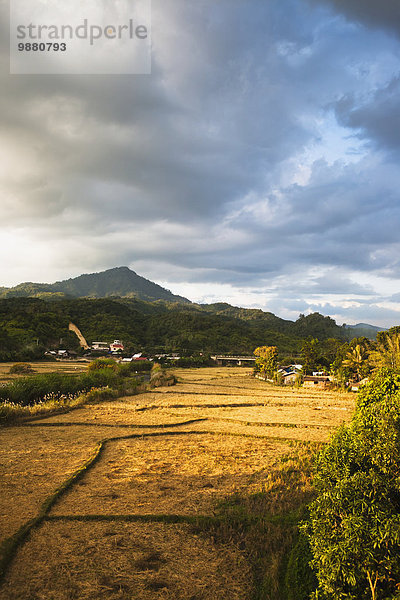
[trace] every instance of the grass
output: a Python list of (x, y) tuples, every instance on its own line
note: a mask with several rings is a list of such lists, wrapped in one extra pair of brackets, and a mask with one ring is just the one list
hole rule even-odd
[[(25, 568), (18, 570), (15, 562), (10, 571), (13, 580), (7, 579), (2, 591), (7, 600), (43, 598), (70, 600), (130, 600), (135, 597), (144, 600), (153, 600), (160, 598), (167, 600), (251, 600), (247, 582), (251, 576), (245, 560), (233, 544), (220, 545), (192, 532), (191, 527), (185, 524), (96, 522), (87, 523), (77, 522), (54, 522), (48, 521), (32, 533), (30, 542), (21, 547), (19, 559)], [(36, 560), (39, 552), (42, 560)]]
[[(25, 418), (45, 414), (63, 412), (92, 401), (108, 400), (119, 395), (136, 392), (141, 387), (141, 383), (134, 370), (133, 364), (119, 364), (111, 359), (98, 359), (91, 362), (85, 372), (71, 374), (62, 372), (49, 372), (14, 378), (13, 380), (0, 384), (0, 425), (10, 423)], [(26, 373), (26, 369), (11, 369), (10, 371)], [(20, 363), (12, 366), (20, 367), (25, 365)], [(159, 376), (164, 376), (162, 371)]]
[(103, 447), (103, 443), (99, 441), (93, 453), (85, 463), (67, 479), (49, 496), (45, 500), (40, 507), (38, 514), (32, 519), (19, 528), (17, 532), (10, 537), (5, 539), (0, 546), (0, 583), (3, 578), (7, 569), (15, 554), (17, 549), (34, 528), (41, 524), (41, 523), (52, 507), (62, 494), (78, 480), (84, 473), (98, 458)]
[(99, 369), (99, 370), (73, 375), (58, 373), (37, 374), (25, 377), (21, 377), (8, 383), (2, 384), (0, 388), (0, 401), (26, 406), (64, 396), (66, 397), (88, 391), (93, 388), (106, 387), (117, 389), (121, 385), (121, 380), (117, 373), (109, 369)]
[(304, 516), (306, 507), (314, 495), (311, 479), (311, 464), (318, 447), (296, 443), (292, 452), (283, 459), (279, 468), (269, 473), (263, 491), (251, 494), (234, 494), (218, 504), (214, 522), (200, 521), (194, 529), (209, 535), (221, 542), (232, 540), (243, 550), (252, 568), (254, 589), (253, 600), (282, 600), (288, 598), (287, 579), (286, 574), (291, 551), (298, 538), (297, 524)]
[(24, 421), (42, 417), (46, 415), (69, 411), (90, 402), (110, 400), (116, 396), (116, 392), (107, 386), (102, 388), (93, 388), (87, 392), (71, 394), (64, 394), (52, 393), (46, 394), (42, 400), (31, 405), (23, 405), (8, 401), (0, 402), (0, 425), (11, 424), (23, 420)]
[[(34, 372), (43, 374), (55, 372), (69, 374), (74, 374), (87, 371), (88, 361), (69, 361), (31, 361), (30, 364)], [(17, 363), (10, 362), (6, 363), (0, 363), (0, 382), (7, 382), (18, 378), (21, 375), (13, 373), (10, 374), (10, 370)]]
[[(293, 600), (287, 593), (292, 580), (286, 576), (289, 558), (298, 541), (297, 523), (313, 493), (310, 472), (312, 457), (339, 421), (350, 418), (353, 398), (343, 394), (276, 388), (247, 377), (244, 369), (177, 369), (180, 382), (172, 391), (167, 386), (132, 396), (79, 406), (73, 413), (57, 415), (0, 431), (0, 451), (4, 457), (1, 476), (4, 484), (0, 492), (0, 513), (3, 518), (3, 540), (36, 517), (55, 490), (63, 490), (40, 521), (30, 531), (29, 538), (17, 540), (15, 560), (9, 564), (1, 594), (8, 599), (45, 597), (60, 600), (130, 599), (203, 600)], [(71, 481), (71, 477), (84, 466), (101, 440), (108, 440), (97, 460)]]

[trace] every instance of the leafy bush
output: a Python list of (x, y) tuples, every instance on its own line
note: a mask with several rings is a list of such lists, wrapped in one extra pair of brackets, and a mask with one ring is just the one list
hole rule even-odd
[(117, 370), (118, 374), (124, 377), (133, 376), (137, 373), (142, 373), (150, 371), (152, 368), (153, 363), (149, 361), (133, 361), (131, 362), (118, 364)]
[(118, 366), (116, 362), (116, 361), (111, 358), (96, 358), (89, 363), (88, 368), (88, 372), (96, 371), (100, 369), (110, 369), (116, 371)]
[(101, 388), (93, 388), (85, 394), (85, 402), (96, 402), (105, 401), (114, 398), (118, 397), (118, 392), (108, 387)]
[(34, 372), (33, 368), (32, 367), (29, 363), (25, 363), (19, 362), (21, 363), (16, 363), (10, 367), (9, 372), (11, 374), (29, 374)]
[(128, 377), (133, 375), (137, 372), (149, 371), (152, 369), (153, 363), (149, 361), (135, 361), (120, 363), (111, 358), (96, 358), (88, 364), (88, 372), (95, 372), (101, 370), (106, 370), (115, 372), (119, 376), (124, 377)]
[(308, 533), (313, 556), (312, 565), (315, 569), (319, 584), (318, 591), (312, 598), (335, 600), (393, 599), (400, 598), (399, 582), (400, 578), (400, 478), (399, 474), (400, 450), (400, 377), (386, 370), (377, 373), (373, 381), (361, 390), (355, 415), (350, 426), (341, 428), (318, 459), (315, 480), (318, 497), (310, 506), (310, 523), (303, 526)]
[(147, 360), (133, 361), (129, 363), (127, 363), (129, 366), (132, 372), (142, 372), (151, 371), (153, 364), (153, 362)]
[(150, 387), (154, 387), (169, 386), (175, 385), (177, 380), (174, 374), (163, 369), (159, 363), (155, 363), (152, 368), (150, 380)]

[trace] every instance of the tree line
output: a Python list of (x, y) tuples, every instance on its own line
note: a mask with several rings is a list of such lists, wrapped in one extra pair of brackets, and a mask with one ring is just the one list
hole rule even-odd
[(367, 377), (378, 368), (386, 367), (395, 371), (400, 370), (400, 327), (396, 326), (386, 331), (378, 332), (376, 341), (363, 337), (355, 338), (348, 343), (333, 339), (329, 339), (321, 342), (316, 338), (308, 338), (302, 345), (300, 355), (303, 371), (308, 374), (314, 371), (326, 371), (333, 375), (335, 380), (340, 384), (344, 385), (348, 382), (358, 382)]
[(309, 338), (318, 339), (318, 348), (323, 350), (318, 359), (328, 361), (328, 354), (336, 343), (328, 341), (334, 339), (344, 342), (353, 331), (338, 326), (331, 318), (316, 313), (306, 316), (302, 315), (294, 322), (281, 319), (273, 314), (259, 310), (238, 308), (222, 303), (211, 305), (203, 305), (171, 303), (161, 301), (147, 302), (135, 299), (64, 299), (10, 298), (0, 300), (0, 360), (31, 360), (43, 356), (44, 350), (61, 348), (80, 351), (78, 338), (67, 329), (70, 321), (79, 327), (87, 341), (122, 339), (128, 352), (143, 351), (148, 353), (167, 352), (178, 352), (182, 356), (190, 356), (194, 353), (237, 353), (251, 355), (254, 348), (264, 344), (277, 346), (281, 362), (298, 361), (304, 341)]

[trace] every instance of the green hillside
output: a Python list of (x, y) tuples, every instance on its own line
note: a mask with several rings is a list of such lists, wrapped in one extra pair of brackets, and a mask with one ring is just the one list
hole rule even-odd
[(120, 297), (137, 298), (149, 301), (161, 300), (173, 302), (191, 303), (187, 299), (173, 294), (168, 290), (138, 275), (127, 267), (118, 267), (98, 273), (84, 274), (78, 277), (50, 284), (30, 283), (22, 283), (12, 288), (0, 288), (0, 298), (25, 297), (54, 298), (61, 297), (84, 298), (82, 297), (95, 298)]
[(363, 323), (359, 323), (355, 325), (345, 325), (350, 331), (350, 336), (356, 335), (359, 337), (366, 337), (370, 339), (376, 340), (377, 334), (381, 331), (386, 331), (386, 328), (378, 327), (369, 324)]
[(335, 338), (343, 341), (362, 336), (374, 338), (379, 328), (365, 324), (350, 327), (337, 325), (334, 320), (317, 313), (302, 315), (294, 322), (261, 310), (236, 307), (223, 303), (204, 305), (195, 304), (138, 275), (127, 267), (119, 267), (99, 273), (85, 275), (51, 284), (24, 283), (12, 288), (0, 288), (0, 361), (23, 357), (40, 357), (46, 349), (66, 348), (79, 350), (78, 339), (67, 329), (70, 321), (77, 325), (88, 342), (118, 339), (123, 340), (127, 351), (164, 352), (177, 352), (190, 355), (197, 352), (240, 353), (251, 354), (256, 346), (276, 344), (282, 357), (297, 357), (305, 339), (317, 338), (322, 342)]
[(0, 300), (0, 359), (11, 360), (22, 354), (28, 357), (42, 355), (44, 350), (60, 348), (79, 349), (78, 341), (75, 335), (67, 330), (70, 321), (77, 325), (89, 343), (93, 341), (120, 339), (124, 341), (128, 352), (142, 350), (146, 352), (171, 351), (190, 354), (197, 352), (252, 353), (255, 347), (262, 345), (277, 345), (281, 354), (295, 355), (299, 353), (303, 340), (309, 337), (318, 337), (321, 341), (333, 337), (344, 339), (348, 331), (335, 325), (334, 321), (317, 313), (306, 317), (302, 316), (295, 322), (287, 321), (261, 311), (247, 311), (226, 305), (222, 311), (220, 305), (203, 306), (191, 304), (159, 302), (151, 303), (135, 299), (64, 299), (52, 300), (40, 298), (9, 298)]

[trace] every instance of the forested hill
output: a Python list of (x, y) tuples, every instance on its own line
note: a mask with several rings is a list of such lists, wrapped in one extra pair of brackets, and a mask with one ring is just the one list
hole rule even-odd
[(137, 298), (149, 301), (162, 300), (173, 302), (191, 303), (188, 299), (173, 294), (168, 290), (155, 283), (140, 276), (127, 267), (118, 267), (98, 273), (84, 274), (78, 277), (50, 284), (34, 283), (22, 283), (12, 288), (0, 288), (0, 298), (23, 297), (56, 298), (68, 297), (79, 298), (85, 297), (92, 298), (120, 297)]
[(316, 313), (306, 316), (302, 315), (294, 322), (282, 319), (270, 313), (257, 310), (236, 308), (226, 304), (202, 305), (162, 302), (147, 302), (137, 299), (70, 299), (10, 298), (0, 300), (0, 360), (13, 360), (18, 356), (39, 355), (43, 350), (60, 348), (79, 349), (77, 336), (67, 330), (70, 321), (77, 325), (89, 343), (95, 340), (105, 340), (122, 339), (128, 351), (196, 353), (194, 352), (252, 353), (255, 347), (262, 345), (277, 345), (281, 355), (296, 356), (300, 350), (303, 340), (313, 336), (325, 341), (329, 338), (348, 339), (349, 331), (352, 337), (356, 337), (357, 331), (337, 326), (334, 320)]

